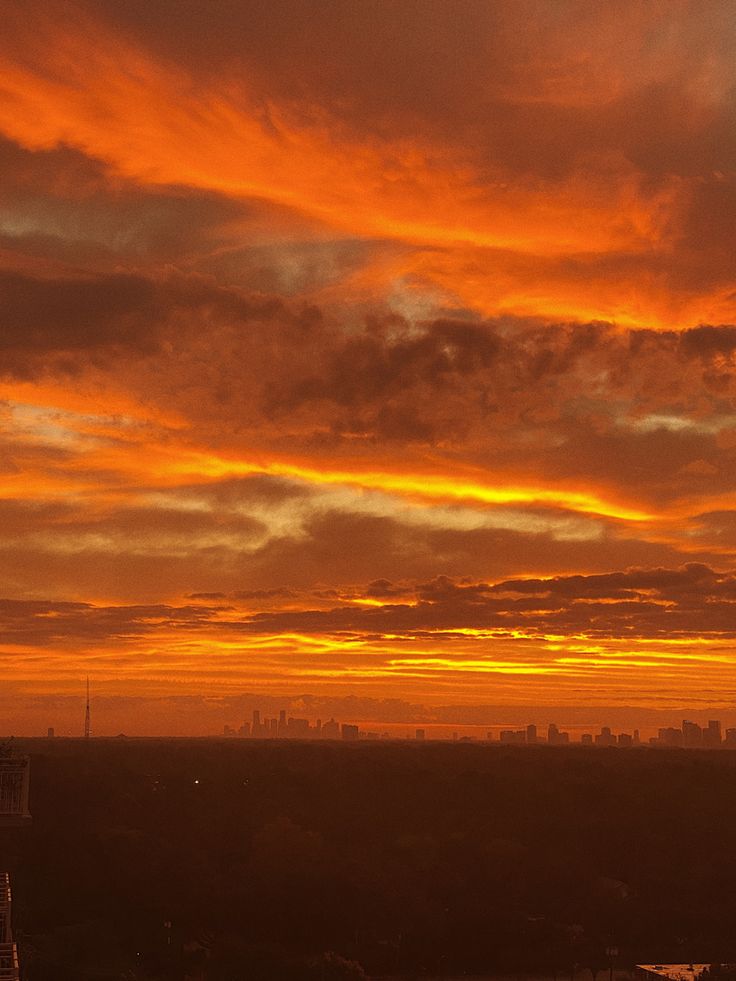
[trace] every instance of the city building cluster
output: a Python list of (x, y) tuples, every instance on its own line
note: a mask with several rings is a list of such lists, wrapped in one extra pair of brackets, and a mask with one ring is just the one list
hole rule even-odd
[(658, 736), (650, 741), (657, 744), (667, 746), (680, 746), (686, 748), (716, 748), (724, 746), (731, 748), (736, 748), (736, 728), (729, 728), (725, 730), (725, 739), (722, 733), (721, 723), (717, 720), (709, 721), (707, 727), (702, 727), (696, 723), (684, 720), (680, 728), (672, 727), (658, 729)]
[(278, 718), (261, 718), (260, 710), (256, 709), (253, 713), (251, 722), (244, 721), (238, 729), (228, 724), (224, 726), (224, 736), (258, 739), (278, 738), (295, 739), (341, 739), (347, 741), (353, 741), (362, 738), (380, 738), (380, 733), (362, 732), (356, 724), (340, 724), (332, 718), (324, 723), (319, 718), (313, 726), (308, 719), (288, 717), (285, 710), (280, 711)]
[[(546, 737), (539, 733), (536, 725), (528, 725), (525, 729), (517, 730), (502, 730), (500, 734), (500, 742), (504, 744), (521, 745), (533, 745), (546, 744), (552, 746), (563, 746), (572, 743), (569, 732), (559, 730), (555, 724), (551, 723), (547, 728)], [(624, 732), (615, 735), (610, 727), (604, 726), (598, 734), (583, 733), (580, 738), (580, 745), (600, 746), (604, 747), (617, 746), (625, 747), (641, 745), (639, 730), (634, 730), (633, 734)], [(488, 733), (490, 739), (493, 733)]]
[[(727, 728), (723, 736), (720, 720), (710, 720), (705, 728), (691, 721), (684, 720), (681, 727), (672, 727), (660, 728), (657, 735), (646, 740), (646, 745), (672, 747), (697, 748), (736, 748), (736, 728)], [(550, 745), (570, 745), (570, 733), (559, 730), (555, 724), (549, 724), (546, 737), (538, 733), (536, 725), (528, 725), (524, 730), (502, 730), (500, 734), (500, 742), (505, 744), (520, 745), (535, 745), (543, 743)], [(615, 734), (610, 727), (603, 726), (598, 734), (582, 733), (580, 737), (580, 745), (607, 747), (616, 746), (621, 747), (639, 746), (644, 744), (637, 728), (632, 733), (624, 732)], [(488, 737), (492, 739), (492, 733), (488, 733)]]
[[(657, 736), (642, 739), (639, 731), (614, 733), (610, 727), (604, 725), (597, 734), (585, 732), (574, 740), (569, 732), (560, 730), (556, 724), (550, 723), (544, 732), (533, 723), (521, 729), (501, 729), (498, 738), (492, 730), (486, 733), (486, 741), (496, 741), (504, 745), (536, 745), (565, 746), (573, 744), (597, 747), (634, 747), (643, 745), (691, 748), (725, 748), (736, 749), (736, 728), (728, 728), (723, 735), (720, 721), (712, 720), (704, 727), (685, 719), (680, 727), (659, 728)], [(316, 739), (341, 740), (384, 739), (397, 738), (387, 732), (363, 731), (356, 724), (339, 723), (332, 718), (325, 723), (318, 719), (313, 725), (308, 719), (289, 717), (283, 709), (277, 718), (261, 717), (260, 711), (255, 709), (251, 721), (244, 721), (240, 727), (224, 725), (224, 736), (257, 739)], [(425, 728), (419, 728), (405, 737), (424, 742), (429, 736)], [(452, 740), (462, 742), (476, 741), (474, 737), (453, 732)]]

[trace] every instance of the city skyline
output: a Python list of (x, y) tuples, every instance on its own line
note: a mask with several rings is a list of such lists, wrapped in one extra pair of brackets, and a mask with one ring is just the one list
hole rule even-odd
[(733, 6), (724, 0), (588, 3), (577, 0), (365, 0), (286, 0), (277, 4), (161, 0), (11, 0), (2, 7), (0, 119), (0, 719), (19, 732), (71, 729), (80, 681), (89, 674), (111, 731), (203, 734), (245, 690), (287, 699), (307, 690), (325, 701), (360, 697), (381, 715), (395, 704), (474, 718), (485, 704), (562, 723), (583, 708), (599, 726), (621, 711), (657, 728), (684, 716), (726, 719), (736, 702), (736, 327)]
[[(305, 695), (288, 701), (289, 708), (283, 708), (284, 701), (273, 697), (265, 703), (256, 695), (242, 697), (241, 708), (248, 717), (239, 723), (223, 722), (220, 731), (202, 730), (197, 736), (257, 739), (333, 739), (452, 740), (461, 742), (494, 741), (508, 745), (585, 745), (609, 747), (658, 746), (689, 748), (736, 748), (736, 715), (732, 723), (712, 719), (696, 721), (692, 713), (679, 724), (672, 721), (672, 713), (654, 722), (634, 725), (631, 731), (614, 731), (613, 725), (572, 720), (561, 723), (537, 714), (536, 720), (519, 723), (520, 716), (506, 714), (491, 706), (485, 706), (485, 721), (459, 721), (449, 715), (443, 722), (420, 706), (413, 706), (415, 715), (411, 720), (396, 714), (397, 704), (392, 705), (393, 711), (378, 719), (358, 719), (351, 712), (359, 703), (360, 699), (350, 698), (341, 703), (347, 716), (336, 719), (329, 711), (340, 713), (340, 704)], [(92, 737), (90, 681), (86, 678), (83, 731), (57, 729), (57, 725), (46, 726), (46, 738), (82, 738), (87, 741)], [(116, 731), (115, 718), (104, 720), (102, 738), (129, 737), (161, 737), (196, 734), (134, 729), (130, 732)], [(18, 736), (39, 738), (42, 734), (32, 730), (2, 730), (3, 722), (0, 718), (0, 738)], [(216, 712), (221, 716), (223, 707), (219, 705)]]

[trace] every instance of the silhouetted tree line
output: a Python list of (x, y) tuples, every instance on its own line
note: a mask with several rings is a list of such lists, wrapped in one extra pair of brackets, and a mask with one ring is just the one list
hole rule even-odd
[(4, 836), (4, 862), (13, 869), (16, 921), (27, 981), (76, 981), (201, 978), (207, 981), (357, 981), (365, 974), (405, 976), (534, 972), (593, 981), (613, 963), (736, 962), (736, 754), (650, 750), (632, 752), (439, 744), (328, 744), (219, 741), (114, 740), (31, 744), (33, 828)]

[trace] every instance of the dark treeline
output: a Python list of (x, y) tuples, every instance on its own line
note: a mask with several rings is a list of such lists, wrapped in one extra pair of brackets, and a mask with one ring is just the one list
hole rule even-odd
[(202, 977), (209, 981), (334, 981), (371, 975), (534, 972), (591, 978), (610, 966), (606, 948), (618, 947), (617, 965), (671, 961), (734, 962), (736, 953), (736, 754), (651, 750), (627, 751), (401, 743), (369, 744), (268, 743), (207, 740), (121, 740), (78, 742), (56, 740), (25, 744), (32, 757), (32, 828), (1, 834), (2, 861), (13, 871), (15, 917), (27, 981)]

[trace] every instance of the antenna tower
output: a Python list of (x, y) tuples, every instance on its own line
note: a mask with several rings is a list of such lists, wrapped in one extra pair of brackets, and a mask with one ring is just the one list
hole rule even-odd
[(90, 698), (89, 676), (87, 676), (86, 689), (86, 709), (85, 714), (84, 737), (87, 741), (90, 738), (91, 734)]

